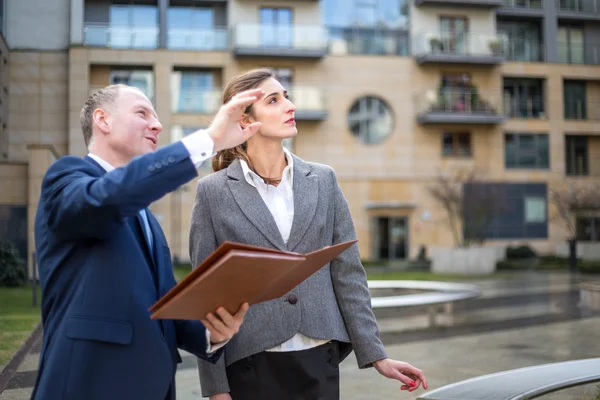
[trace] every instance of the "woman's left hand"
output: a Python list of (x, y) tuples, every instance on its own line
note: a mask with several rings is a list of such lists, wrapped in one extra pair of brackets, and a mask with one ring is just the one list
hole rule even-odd
[(421, 370), (420, 370), (405, 362), (385, 358), (374, 362), (373, 364), (376, 370), (382, 375), (388, 378), (398, 380), (405, 384), (401, 386), (401, 390), (407, 390), (410, 392), (417, 390), (422, 383), (424, 389), (428, 389), (427, 381)]

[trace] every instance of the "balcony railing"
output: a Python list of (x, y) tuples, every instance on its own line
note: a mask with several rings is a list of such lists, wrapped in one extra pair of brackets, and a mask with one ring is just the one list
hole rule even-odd
[(534, 119), (545, 118), (544, 105), (543, 98), (540, 96), (532, 96), (526, 97), (512, 96), (504, 94), (504, 112), (509, 118), (522, 119)]
[(158, 47), (159, 30), (158, 26), (118, 26), (103, 24), (91, 24), (89, 23), (84, 25), (84, 45), (88, 46), (130, 49), (154, 49)]
[(416, 98), (417, 118), (420, 123), (450, 123), (495, 124), (503, 122), (506, 118), (502, 113), (500, 97), (499, 93), (482, 91), (472, 88), (441, 88), (423, 91), (419, 93)]
[(564, 113), (565, 111), (564, 120), (589, 120), (596, 121), (600, 120), (600, 98), (594, 98), (590, 99), (564, 99)]
[(576, 43), (558, 42), (558, 61), (562, 63), (588, 65), (600, 65), (600, 44), (594, 43)]
[(338, 55), (356, 54), (357, 55), (409, 55), (409, 36), (407, 30), (387, 30), (376, 28), (356, 27), (358, 28), (329, 28), (329, 37), (330, 53)]
[(586, 13), (591, 13), (595, 14), (600, 12), (600, 0), (557, 0), (557, 7), (559, 11), (573, 12)]
[[(209, 89), (205, 90), (194, 90), (172, 91), (173, 95), (172, 100), (172, 113), (187, 113), (210, 114), (216, 113), (221, 105), (222, 95), (222, 90), (218, 89)], [(288, 90), (289, 97), (296, 107), (296, 120), (321, 120), (327, 117), (327, 111), (324, 94), (318, 87), (293, 87)]]
[(544, 0), (504, 0), (504, 5), (507, 7), (523, 9), (542, 9), (542, 1)]
[(197, 29), (184, 29), (172, 28), (168, 30), (167, 46), (169, 49), (180, 50), (212, 51), (219, 50), (226, 50), (228, 47), (228, 35), (227, 28)]
[(429, 33), (421, 33), (416, 36), (414, 44), (414, 53), (417, 57), (417, 62), (452, 62), (486, 64), (496, 64), (504, 61), (504, 52), (506, 36), (499, 34), (498, 35), (465, 33), (460, 34), (442, 33)]
[(234, 53), (238, 55), (250, 55), (308, 57), (323, 57), (327, 52), (327, 33), (324, 27), (319, 25), (293, 25), (259, 24), (243, 23), (237, 25), (233, 30), (233, 41)]
[(187, 113), (210, 114), (216, 113), (221, 104), (222, 94), (221, 90), (211, 89), (205, 90), (185, 90), (176, 92), (172, 90), (172, 109), (173, 113)]
[(543, 60), (543, 45), (537, 40), (509, 38), (503, 42), (504, 44), (503, 52), (507, 60), (525, 62), (538, 62)]

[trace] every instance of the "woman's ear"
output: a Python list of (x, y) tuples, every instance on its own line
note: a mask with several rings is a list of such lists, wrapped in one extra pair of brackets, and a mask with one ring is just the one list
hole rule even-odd
[(240, 123), (243, 129), (255, 122), (253, 118), (252, 118), (250, 114), (246, 114), (246, 113), (242, 115), (240, 122)]

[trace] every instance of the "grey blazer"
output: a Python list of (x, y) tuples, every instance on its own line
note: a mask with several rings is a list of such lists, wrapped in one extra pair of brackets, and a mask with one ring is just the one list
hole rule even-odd
[[(371, 306), (365, 271), (360, 261), (358, 246), (354, 245), (283, 297), (251, 306), (239, 331), (225, 347), (224, 356), (214, 365), (199, 359), (198, 363), (203, 397), (230, 391), (225, 368), (238, 360), (263, 351), (285, 342), (299, 332), (315, 339), (333, 339), (343, 343), (341, 350), (343, 358), (354, 350), (360, 368), (369, 367), (373, 361), (387, 357), (379, 336), (379, 331)], [(227, 168), (199, 180), (192, 213), (190, 237), (190, 257), (195, 267), (224, 241), (230, 241), (300, 253), (306, 253), (334, 244), (355, 239), (356, 234), (347, 203), (331, 166), (306, 162), (294, 156), (293, 184), (295, 213), (287, 247), (271, 214), (257, 190), (245, 180), (240, 162), (236, 160)], [(293, 293), (298, 299), (294, 305), (286, 300)]]

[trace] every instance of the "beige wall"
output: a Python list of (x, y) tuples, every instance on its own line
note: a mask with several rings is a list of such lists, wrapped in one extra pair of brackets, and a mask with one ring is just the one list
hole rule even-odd
[(0, 204), (5, 205), (26, 205), (28, 200), (27, 193), (27, 164), (20, 162), (0, 162)]
[(11, 51), (10, 56), (10, 74), (9, 133), (9, 159), (17, 161), (28, 161), (27, 146), (41, 144), (54, 146), (60, 154), (67, 154), (67, 104), (68, 88), (67, 84), (68, 68), (68, 58), (66, 52), (53, 52)]

